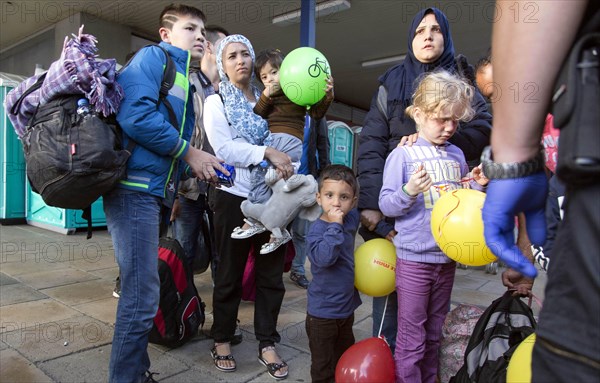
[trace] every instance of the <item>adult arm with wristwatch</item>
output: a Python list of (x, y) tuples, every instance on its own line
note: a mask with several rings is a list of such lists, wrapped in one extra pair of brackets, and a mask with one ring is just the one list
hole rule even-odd
[[(587, 2), (574, 2), (569, 7), (560, 2), (538, 2), (537, 23), (515, 22), (511, 17), (500, 17), (494, 24), (492, 46), (492, 57), (494, 68), (494, 81), (499, 88), (507, 92), (517, 86), (522, 90), (529, 84), (534, 84), (537, 91), (534, 96), (537, 102), (511, 97), (502, 97), (494, 105), (494, 110), (491, 149), (485, 150), (482, 159), (484, 172), (491, 181), (488, 186), (486, 201), (483, 209), (484, 231), (487, 244), (497, 256), (511, 268), (528, 277), (535, 277), (537, 273), (533, 264), (523, 256), (513, 240), (514, 216), (521, 212), (525, 214), (528, 234), (533, 244), (544, 244), (546, 229), (544, 211), (547, 192), (547, 179), (543, 170), (544, 158), (540, 145), (544, 121), (550, 102), (554, 81), (573, 41)], [(496, 7), (498, 14), (509, 15), (511, 3), (498, 1)], [(552, 44), (540, 43), (551, 40)]]

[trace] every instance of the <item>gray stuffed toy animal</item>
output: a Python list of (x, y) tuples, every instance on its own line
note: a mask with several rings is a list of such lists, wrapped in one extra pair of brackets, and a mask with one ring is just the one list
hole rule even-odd
[(312, 221), (316, 220), (321, 214), (321, 209), (316, 200), (316, 195), (318, 188), (317, 182), (312, 175), (294, 175), (287, 180), (279, 179), (274, 169), (269, 169), (265, 177), (266, 184), (271, 188), (273, 193), (269, 200), (262, 204), (251, 203), (247, 199), (241, 203), (241, 210), (246, 217), (261, 222), (267, 230), (271, 231), (276, 243), (275, 245), (265, 244), (259, 253), (264, 254), (271, 252), (291, 238), (285, 227), (298, 215), (302, 218)]

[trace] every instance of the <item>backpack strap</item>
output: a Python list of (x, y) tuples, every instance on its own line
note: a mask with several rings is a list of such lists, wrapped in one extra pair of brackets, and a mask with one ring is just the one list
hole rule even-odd
[(92, 210), (91, 205), (90, 205), (85, 208), (84, 208), (81, 216), (82, 218), (83, 219), (87, 221), (87, 235), (86, 239), (90, 239), (92, 236)]
[[(223, 104), (224, 107), (226, 105), (224, 105), (225, 103), (224, 99), (222, 95), (218, 92), (215, 93), (218, 94)], [(227, 117), (226, 113), (225, 116), (229, 126), (231, 126), (231, 124), (227, 118)]]
[(46, 77), (47, 73), (48, 72), (45, 72), (37, 79), (35, 83), (31, 86), (24, 92), (10, 109), (10, 113), (14, 115), (17, 115), (20, 109), (22, 103), (25, 98), (26, 97), (33, 92), (41, 88), (42, 85)]
[[(165, 69), (164, 69), (159, 91), (159, 96), (157, 106), (163, 103), (167, 110), (169, 117), (170, 124), (177, 130), (177, 118), (171, 104), (167, 98), (169, 91), (174, 85), (177, 72), (176, 69), (175, 64), (172, 59), (167, 50), (158, 44), (150, 44), (143, 47), (142, 49), (152, 46), (156, 47), (163, 51), (166, 57)], [(130, 140), (127, 146), (126, 150), (132, 153), (136, 145), (136, 141)], [(127, 66), (136, 55), (130, 58), (121, 70)]]
[(166, 62), (161, 83), (161, 86), (159, 90), (159, 99), (158, 104), (163, 103), (167, 109), (169, 116), (170, 123), (176, 128), (177, 126), (177, 119), (172, 106), (167, 99), (168, 94), (170, 89), (174, 86), (176, 75), (176, 69), (175, 64), (166, 49), (159, 45), (154, 45), (162, 50), (166, 57)]

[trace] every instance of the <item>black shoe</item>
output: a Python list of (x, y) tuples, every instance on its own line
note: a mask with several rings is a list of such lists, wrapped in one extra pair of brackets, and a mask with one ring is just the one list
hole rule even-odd
[(157, 383), (159, 382), (152, 377), (155, 375), (161, 375), (158, 373), (148, 371), (144, 374), (144, 378), (143, 382), (146, 383)]
[(243, 339), (243, 335), (242, 333), (239, 325), (240, 321), (238, 319), (237, 322), (235, 330), (234, 335), (231, 340), (231, 345), (236, 345), (241, 343)]
[(120, 277), (117, 277), (116, 280), (115, 287), (112, 294), (114, 298), (120, 298), (121, 292), (121, 288)]
[(303, 275), (292, 272), (291, 274), (290, 272), (290, 279), (299, 287), (305, 289), (307, 289), (309, 285), (309, 282), (305, 276), (306, 275)]

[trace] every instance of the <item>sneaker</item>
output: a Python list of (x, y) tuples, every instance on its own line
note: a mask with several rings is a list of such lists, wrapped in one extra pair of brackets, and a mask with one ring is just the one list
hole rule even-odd
[(305, 276), (291, 271), (290, 275), (290, 279), (299, 287), (305, 289), (307, 289), (309, 285), (309, 282)]
[(243, 335), (241, 331), (241, 329), (239, 325), (241, 323), (240, 322), (238, 318), (237, 322), (233, 338), (231, 340), (231, 345), (236, 345), (241, 343), (243, 339)]
[(276, 237), (270, 236), (275, 239), (271, 242), (262, 245), (260, 252), (260, 254), (266, 254), (270, 253), (274, 251), (282, 245), (290, 241), (292, 238), (290, 234), (287, 230), (283, 230), (283, 237)]
[(231, 234), (231, 238), (236, 239), (242, 239), (249, 238), (257, 234), (263, 233), (267, 229), (259, 222), (253, 222), (246, 219), (243, 220), (251, 226), (247, 229), (243, 229), (242, 227), (236, 227)]
[(117, 277), (116, 280), (115, 287), (112, 293), (113, 297), (118, 298), (120, 298), (121, 292), (121, 290), (120, 277)]

